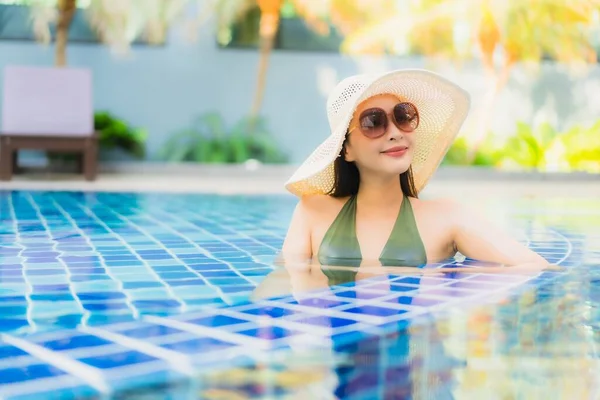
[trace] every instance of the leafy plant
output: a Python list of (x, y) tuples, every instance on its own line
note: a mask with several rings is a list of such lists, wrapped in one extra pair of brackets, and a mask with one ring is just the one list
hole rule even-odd
[(499, 165), (503, 157), (503, 148), (502, 143), (498, 143), (497, 137), (493, 133), (489, 133), (485, 139), (475, 151), (475, 154), (471, 161), (469, 161), (469, 143), (465, 137), (461, 137), (455, 140), (446, 155), (443, 161), (443, 165), (479, 166), (484, 167), (494, 167)]
[(108, 112), (96, 112), (94, 118), (94, 124), (95, 130), (99, 132), (99, 144), (101, 148), (108, 150), (118, 148), (122, 149), (135, 157), (140, 159), (145, 157), (145, 144), (147, 137), (147, 133), (144, 129), (138, 128), (134, 128), (126, 123), (125, 121), (116, 117)]
[(475, 151), (474, 161), (469, 161), (467, 157), (471, 145), (465, 137), (458, 138), (450, 148), (443, 162), (444, 165), (487, 166), (502, 169), (550, 170), (600, 172), (600, 120), (589, 127), (577, 125), (564, 132), (558, 132), (551, 124), (543, 123), (536, 127), (521, 122), (517, 123), (516, 130), (511, 136), (504, 138), (500, 135), (490, 132), (484, 140)]
[(588, 128), (578, 125), (571, 128), (560, 137), (560, 142), (563, 152), (563, 158), (570, 168), (576, 170), (585, 170), (600, 173), (600, 120)]
[(467, 158), (467, 155), (469, 147), (468, 143), (465, 137), (458, 137), (453, 143), (446, 154), (442, 162), (442, 165), (462, 165), (464, 166), (469, 165)]
[(233, 163), (240, 163), (252, 159), (267, 163), (282, 163), (287, 161), (287, 156), (281, 152), (270, 134), (264, 119), (247, 117), (241, 119), (228, 131), (222, 118), (218, 113), (212, 112), (200, 116), (191, 127), (176, 134), (167, 141), (159, 154), (159, 158), (171, 162)]
[[(107, 150), (111, 150), (119, 148), (139, 159), (145, 158), (145, 143), (148, 135), (144, 129), (134, 128), (129, 125), (124, 121), (107, 112), (100, 111), (95, 113), (94, 118), (94, 128), (99, 134), (99, 148)], [(77, 158), (77, 154), (57, 152), (50, 152), (47, 157), (51, 162), (56, 161), (71, 162)]]
[(558, 133), (550, 124), (546, 123), (541, 124), (537, 129), (523, 122), (518, 122), (516, 133), (514, 136), (508, 138), (504, 153), (507, 158), (515, 161), (519, 166), (534, 169), (545, 169), (546, 163), (546, 153), (551, 148)]

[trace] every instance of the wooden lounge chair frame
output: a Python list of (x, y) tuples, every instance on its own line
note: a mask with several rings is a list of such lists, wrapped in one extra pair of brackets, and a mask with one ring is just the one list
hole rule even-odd
[(84, 68), (65, 68), (30, 66), (5, 66), (3, 75), (2, 122), (0, 129), (0, 181), (11, 180), (18, 166), (19, 151), (27, 149), (58, 153), (73, 153), (78, 155), (79, 169), (89, 181), (96, 180), (98, 167), (99, 133), (94, 131), (94, 117), (92, 93), (93, 87), (91, 70)]

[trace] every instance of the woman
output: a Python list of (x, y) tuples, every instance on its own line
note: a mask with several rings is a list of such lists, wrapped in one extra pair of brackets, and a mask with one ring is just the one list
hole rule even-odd
[(282, 250), (283, 259), (317, 259), (319, 264), (329, 266), (355, 266), (418, 267), (452, 257), (457, 251), (470, 258), (512, 266), (547, 267), (546, 260), (466, 208), (447, 200), (419, 200), (418, 195), (442, 160), (467, 115), (470, 103), (469, 96), (464, 90), (436, 74), (421, 70), (398, 70), (375, 76), (359, 75), (350, 77), (339, 83), (328, 99), (327, 108), (331, 134), (310, 156), (286, 183), (286, 188), (300, 199), (292, 218)]

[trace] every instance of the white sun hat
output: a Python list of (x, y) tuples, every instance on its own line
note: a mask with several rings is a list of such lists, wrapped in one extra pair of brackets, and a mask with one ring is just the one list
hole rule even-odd
[(368, 98), (381, 94), (392, 94), (405, 101), (411, 102), (417, 107), (419, 114), (419, 127), (411, 134), (415, 135), (415, 147), (411, 164), (417, 193), (422, 190), (437, 168), (457, 135), (468, 113), (470, 106), (470, 96), (465, 90), (439, 75), (426, 70), (416, 69), (403, 69), (375, 75), (355, 75), (342, 80), (333, 90), (327, 101), (327, 113), (331, 131), (330, 136), (316, 148), (287, 181), (284, 188), (298, 196), (330, 193), (335, 182), (334, 161), (340, 154), (350, 122), (358, 105)]

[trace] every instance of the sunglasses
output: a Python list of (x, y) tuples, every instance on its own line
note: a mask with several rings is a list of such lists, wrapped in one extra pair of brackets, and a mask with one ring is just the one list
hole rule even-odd
[(419, 124), (419, 115), (416, 106), (411, 103), (403, 102), (394, 106), (393, 111), (388, 115), (386, 111), (380, 108), (373, 108), (365, 110), (360, 114), (358, 128), (365, 137), (375, 139), (383, 136), (388, 130), (390, 119), (399, 130), (408, 133), (415, 131)]

